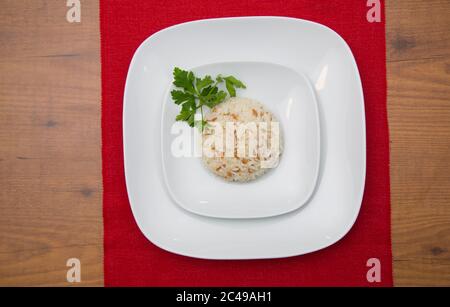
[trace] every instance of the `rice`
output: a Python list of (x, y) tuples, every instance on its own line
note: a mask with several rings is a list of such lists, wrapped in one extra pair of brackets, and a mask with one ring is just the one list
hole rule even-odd
[[(280, 129), (273, 128), (270, 123), (278, 124), (278, 122), (273, 114), (269, 111), (258, 101), (246, 98), (230, 98), (212, 109), (210, 114), (205, 117), (207, 122), (203, 134), (203, 152), (202, 159), (206, 167), (212, 172), (228, 181), (247, 182), (255, 179), (266, 173), (269, 169), (275, 167), (282, 152), (282, 141)], [(223, 134), (217, 138), (216, 129), (222, 127)], [(227, 143), (226, 133), (229, 135), (229, 140), (234, 139), (233, 144)], [(234, 130), (225, 129), (230, 124), (235, 126)], [(217, 139), (224, 141), (222, 146), (218, 145)], [(239, 130), (238, 127), (251, 127), (246, 130)], [(260, 139), (266, 134), (267, 139)], [(238, 144), (245, 145), (239, 149)], [(272, 129), (276, 134), (272, 136)], [(275, 146), (273, 151), (272, 144)], [(206, 153), (209, 148), (209, 154)]]

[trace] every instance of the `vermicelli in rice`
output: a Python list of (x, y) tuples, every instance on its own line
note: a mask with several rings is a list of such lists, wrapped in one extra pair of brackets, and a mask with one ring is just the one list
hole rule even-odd
[[(207, 122), (203, 134), (203, 162), (210, 171), (228, 181), (246, 182), (256, 179), (265, 173), (271, 168), (275, 167), (282, 152), (282, 143), (281, 132), (278, 126), (278, 122), (272, 113), (257, 101), (246, 98), (230, 98), (212, 109), (210, 114), (205, 117)], [(233, 144), (227, 143), (227, 133), (230, 139), (234, 139)], [(215, 134), (219, 128), (223, 128), (223, 134)], [(223, 141), (221, 146), (217, 140), (217, 135)], [(238, 144), (246, 146), (239, 148)], [(234, 129), (230, 130), (233, 125)]]

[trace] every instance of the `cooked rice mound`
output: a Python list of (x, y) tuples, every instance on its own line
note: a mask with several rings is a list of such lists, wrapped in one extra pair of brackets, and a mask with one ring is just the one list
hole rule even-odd
[[(277, 161), (282, 152), (282, 145), (281, 126), (279, 129), (279, 149), (273, 152), (270, 150), (272, 142), (271, 135), (271, 122), (278, 122), (272, 113), (265, 108), (262, 104), (257, 101), (246, 98), (230, 98), (212, 109), (210, 114), (206, 116), (207, 123), (203, 133), (204, 149), (202, 157), (204, 163), (210, 171), (228, 181), (245, 182), (253, 180), (267, 172), (270, 168), (262, 167), (262, 160), (266, 167), (268, 161)], [(254, 123), (257, 130), (246, 130), (244, 134), (235, 130), (231, 130), (234, 135), (234, 148), (227, 151), (225, 131), (226, 123), (234, 123), (237, 128), (239, 124), (245, 124)], [(218, 124), (223, 128), (223, 148), (216, 148), (216, 143), (210, 142), (209, 145), (205, 145), (205, 140), (214, 135), (214, 126)], [(258, 135), (262, 131), (266, 131), (267, 139), (265, 150), (261, 150), (261, 146)], [(238, 137), (241, 141), (245, 137), (245, 152), (238, 152)], [(254, 146), (250, 146), (250, 138), (258, 143)], [(210, 155), (205, 154), (205, 148), (209, 148)], [(250, 147), (254, 150), (250, 154)], [(233, 152), (234, 154), (225, 154)]]

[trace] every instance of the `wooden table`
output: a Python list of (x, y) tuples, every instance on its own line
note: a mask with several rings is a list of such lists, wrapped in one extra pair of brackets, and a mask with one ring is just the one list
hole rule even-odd
[[(82, 265), (82, 281), (79, 285), (103, 285), (100, 99), (101, 94), (98, 1), (82, 0), (82, 23), (72, 25), (65, 20), (67, 9), (64, 1), (24, 0), (1, 0), (0, 21), (0, 277), (0, 285), (66, 285), (66, 260), (73, 257), (80, 258)], [(450, 285), (450, 0), (389, 0), (386, 8), (387, 27), (388, 105), (391, 140), (392, 230), (394, 261), (394, 280), (396, 285)]]

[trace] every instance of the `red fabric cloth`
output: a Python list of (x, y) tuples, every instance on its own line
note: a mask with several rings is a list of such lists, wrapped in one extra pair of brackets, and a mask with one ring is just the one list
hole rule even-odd
[[(365, 0), (340, 0), (328, 1), (306, 0), (226, 0), (204, 1), (199, 0), (145, 1), (123, 0), (100, 0), (102, 72), (102, 118), (104, 205), (104, 265), (106, 286), (378, 286), (392, 286), (392, 266), (390, 232), (389, 146), (386, 104), (385, 27), (383, 12), (381, 23), (369, 23), (366, 18), (368, 8)], [(214, 17), (247, 16), (254, 15), (289, 16), (319, 22), (335, 30), (347, 41), (355, 56), (359, 67), (364, 89), (367, 131), (367, 177), (363, 203), (357, 222), (349, 233), (335, 245), (311, 254), (286, 259), (241, 261), (212, 261), (195, 259), (176, 255), (160, 249), (147, 240), (137, 227), (129, 206), (124, 178), (122, 138), (122, 110), (123, 92), (128, 68), (135, 50), (144, 39), (161, 29), (183, 22)], [(371, 257), (381, 259), (382, 283), (369, 283), (366, 278), (368, 268), (365, 263)]]

